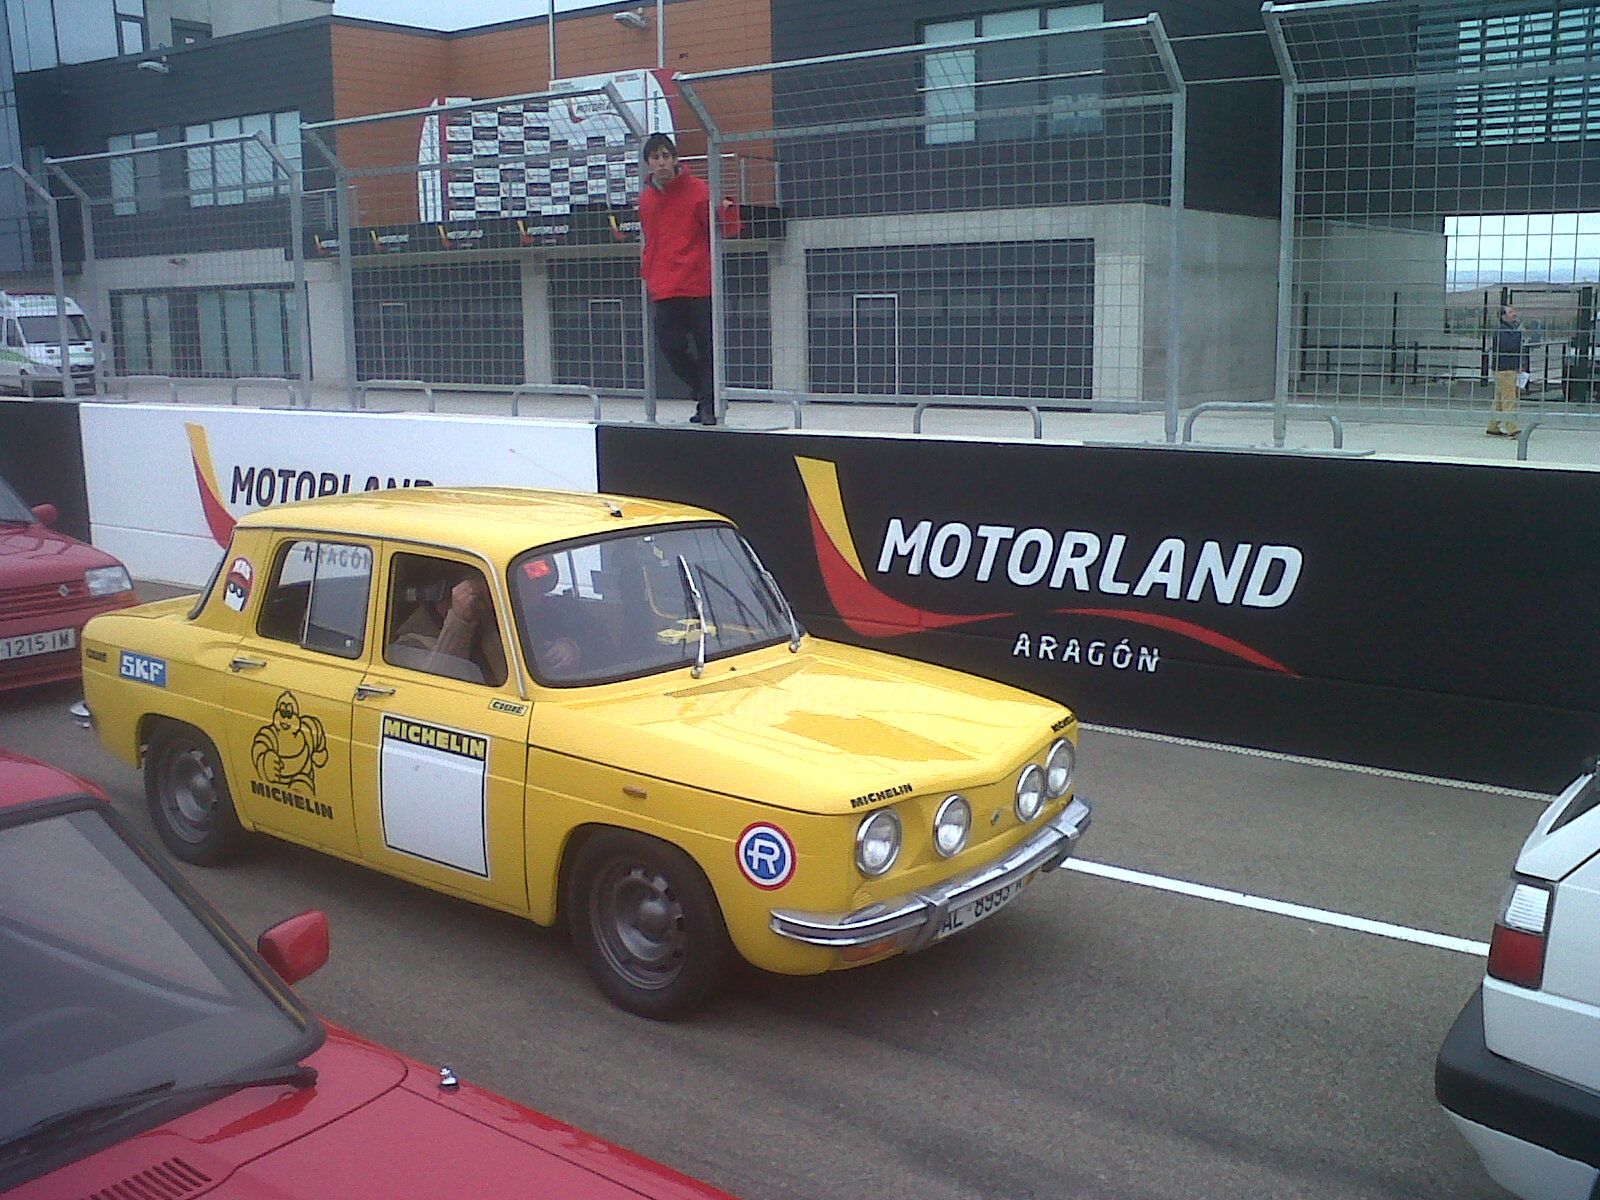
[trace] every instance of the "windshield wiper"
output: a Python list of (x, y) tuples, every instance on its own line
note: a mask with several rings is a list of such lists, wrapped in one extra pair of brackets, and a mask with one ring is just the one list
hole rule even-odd
[(775, 579), (751, 546), (745, 541), (745, 549), (750, 555), (761, 577), (782, 607), (790, 628), (789, 651), (796, 654), (801, 644), (801, 634), (791, 606)]
[(699, 679), (703, 673), (706, 657), (706, 623), (703, 599), (690, 567), (681, 553), (677, 558), (686, 588), (693, 602), (699, 629), (698, 645), (695, 663), (691, 671), (692, 678)]
[(0, 1162), (33, 1152), (71, 1133), (85, 1131), (153, 1102), (216, 1091), (229, 1091), (281, 1083), (300, 1088), (312, 1086), (317, 1078), (317, 1069), (301, 1064), (292, 1064), (230, 1075), (209, 1081), (180, 1085), (174, 1080), (165, 1080), (118, 1095), (82, 1105), (43, 1118), (0, 1143)]

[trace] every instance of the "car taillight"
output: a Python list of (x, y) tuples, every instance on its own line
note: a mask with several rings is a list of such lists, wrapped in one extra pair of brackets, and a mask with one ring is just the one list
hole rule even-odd
[(1552, 892), (1547, 887), (1514, 880), (1508, 888), (1492, 934), (1487, 970), (1490, 977), (1531, 989), (1538, 989), (1541, 985)]

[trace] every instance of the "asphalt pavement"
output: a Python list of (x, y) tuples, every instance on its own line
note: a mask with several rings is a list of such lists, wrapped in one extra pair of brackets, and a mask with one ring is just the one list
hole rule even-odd
[[(310, 907), (327, 911), (333, 928), (332, 962), (298, 989), (327, 1018), (753, 1200), (1040, 1198), (1484, 1198), (1500, 1196), (1432, 1100), (1432, 1060), (1448, 1026), (1483, 974), (1483, 944), (1518, 845), (1541, 811), (1542, 798), (1092, 728), (1083, 733), (1079, 790), (1096, 804), (1079, 869), (1054, 873), (991, 922), (920, 955), (809, 980), (744, 973), (720, 1002), (685, 1024), (653, 1024), (612, 1009), (589, 984), (563, 935), (265, 838), (234, 866), (184, 873), (247, 935)], [(104, 786), (118, 808), (149, 834), (141, 781), (67, 717), (73, 687), (0, 697), (0, 744), (58, 763)], [(1248, 906), (1274, 901), (1303, 906), (1290, 915)]]

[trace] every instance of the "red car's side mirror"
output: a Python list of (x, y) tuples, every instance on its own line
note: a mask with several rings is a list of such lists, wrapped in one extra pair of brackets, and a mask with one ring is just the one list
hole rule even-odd
[(310, 976), (327, 962), (329, 955), (329, 927), (326, 915), (320, 910), (311, 910), (280, 923), (262, 933), (257, 942), (258, 952), (286, 983), (292, 985)]
[(33, 506), (31, 511), (41, 525), (48, 527), (53, 526), (59, 517), (59, 511), (55, 505), (46, 503)]

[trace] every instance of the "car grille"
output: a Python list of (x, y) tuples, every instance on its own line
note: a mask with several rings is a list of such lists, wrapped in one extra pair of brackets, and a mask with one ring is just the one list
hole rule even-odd
[[(68, 583), (52, 583), (0, 589), (0, 620), (48, 615), (69, 608), (75, 608), (88, 599), (87, 587), (81, 577)], [(67, 589), (65, 597), (61, 591), (62, 586)]]

